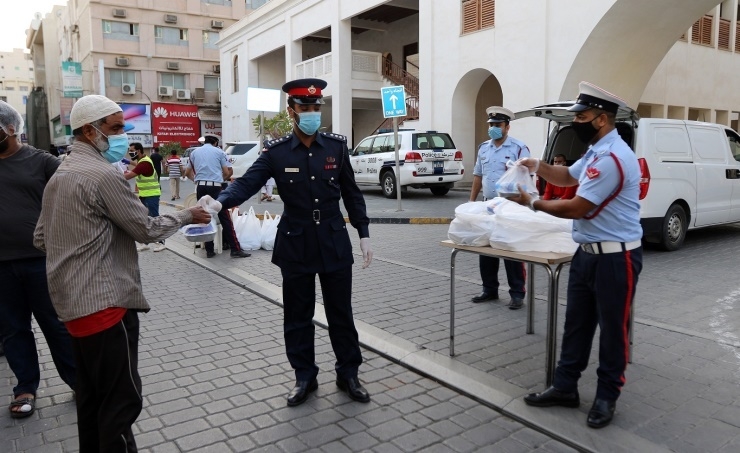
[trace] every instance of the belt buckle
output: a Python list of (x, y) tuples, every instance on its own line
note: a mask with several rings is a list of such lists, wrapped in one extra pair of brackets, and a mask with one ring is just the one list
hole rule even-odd
[(316, 209), (312, 211), (313, 220), (317, 223), (315, 224), (319, 224), (320, 220), (320, 210)]
[(587, 243), (585, 244), (581, 244), (582, 249), (588, 253), (593, 254), (595, 254), (594, 248), (592, 244), (591, 243)]

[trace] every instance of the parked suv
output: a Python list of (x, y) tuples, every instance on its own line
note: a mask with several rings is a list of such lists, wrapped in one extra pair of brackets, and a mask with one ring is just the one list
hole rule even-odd
[(350, 158), (357, 184), (380, 184), (386, 197), (395, 199), (397, 187), (429, 188), (434, 195), (441, 196), (446, 195), (454, 183), (461, 180), (464, 172), (463, 155), (455, 146), (449, 134), (432, 131), (403, 130), (398, 132), (399, 142), (399, 160), (401, 179), (398, 185), (396, 181), (395, 168), (395, 142), (393, 133), (385, 133), (371, 136), (363, 139), (352, 152)]
[(189, 162), (189, 158), (192, 151), (198, 148), (200, 146), (195, 146), (193, 147), (188, 147), (183, 153), (181, 157), (181, 163), (184, 169), (188, 166)]
[(241, 141), (237, 142), (227, 142), (224, 151), (226, 153), (228, 161), (232, 164), (233, 170), (233, 174), (232, 178), (236, 178), (241, 177), (256, 160), (261, 152), (261, 147), (259, 146), (259, 141)]

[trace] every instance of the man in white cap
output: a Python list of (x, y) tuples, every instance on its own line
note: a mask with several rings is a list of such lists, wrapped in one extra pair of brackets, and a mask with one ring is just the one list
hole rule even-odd
[(580, 82), (578, 99), (569, 110), (576, 114), (571, 126), (577, 137), (589, 146), (584, 156), (570, 167), (549, 165), (536, 159), (523, 159), (520, 163), (555, 185), (568, 187), (579, 185), (574, 198), (566, 200), (540, 200), (533, 198), (520, 188), (520, 196), (511, 199), (536, 211), (543, 211), (558, 217), (573, 219), (573, 240), (579, 244), (570, 267), (566, 314), (561, 353), (552, 386), (540, 393), (533, 393), (523, 398), (526, 404), (540, 407), (555, 406), (578, 407), (580, 403), (577, 385), (581, 374), (587, 367), (596, 327), (600, 328), (598, 380), (595, 399), (587, 418), (587, 426), (600, 429), (611, 422), (624, 382), (629, 350), (629, 318), (642, 263), (639, 187), (641, 175), (636, 155), (621, 138), (615, 128), (616, 112), (627, 103), (620, 98), (588, 82)]
[[(482, 190), (484, 201), (498, 196), (495, 186), (497, 182), (507, 170), (506, 163), (530, 156), (530, 151), (524, 143), (508, 135), (511, 120), (515, 119), (515, 114), (510, 110), (496, 105), (486, 108), (489, 140), (480, 144), (473, 173), (473, 182), (470, 195), (470, 201), (475, 201)], [(475, 303), (499, 299), (498, 291), (499, 285), (498, 275), (500, 263), (499, 258), (480, 256), (479, 261), (480, 272), (483, 285), (481, 294), (470, 299)], [(508, 306), (511, 310), (522, 309), (525, 293), (525, 283), (526, 275), (523, 263), (509, 260), (504, 261), (511, 300)]]
[(70, 121), (75, 139), (70, 154), (50, 180), (44, 193), (41, 212), (34, 235), (34, 245), (47, 253), (46, 265), (51, 299), (59, 317), (71, 335), (77, 370), (77, 417), (80, 451), (137, 451), (131, 427), (142, 409), (141, 382), (137, 369), (139, 326), (138, 312), (148, 312), (149, 306), (143, 295), (135, 241), (149, 243), (164, 239), (186, 224), (210, 222), (210, 216), (201, 206), (150, 218), (147, 209), (129, 189), (121, 173), (109, 163), (119, 162), (129, 148), (122, 111), (116, 103), (101, 95), (88, 95), (79, 99), (71, 110)]

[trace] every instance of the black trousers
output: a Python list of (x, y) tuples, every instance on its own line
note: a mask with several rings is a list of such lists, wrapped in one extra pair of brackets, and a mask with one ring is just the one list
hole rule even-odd
[(72, 339), (77, 371), (76, 397), (80, 453), (129, 453), (138, 452), (131, 427), (142, 410), (141, 381), (138, 372), (138, 352), (139, 322), (137, 313), (129, 310), (121, 321), (112, 327), (96, 334), (90, 336)]
[[(218, 213), (218, 217), (221, 223), (224, 241), (229, 245), (231, 251), (237, 251), (241, 250), (228, 210), (222, 210)], [(213, 199), (217, 199), (222, 189), (221, 184), (213, 186), (207, 185), (197, 185), (196, 192), (197, 199), (199, 199), (206, 195), (210, 195)], [(205, 242), (205, 248), (207, 252), (214, 252), (214, 245), (213, 241)]]
[[(315, 327), (312, 321), (315, 305), (315, 273), (299, 273), (281, 269), (283, 279), (284, 335), (288, 359), (295, 372), (296, 380), (307, 381), (314, 379), (318, 373), (318, 368), (315, 362), (314, 339)], [(336, 358), (335, 368), (338, 378), (345, 379), (356, 377), (362, 360), (357, 331), (354, 324), (351, 305), (352, 277), (352, 267), (348, 266), (338, 271), (318, 274), (321, 286), (330, 339)]]
[(629, 357), (629, 331), (630, 313), (638, 279), (642, 266), (642, 247), (630, 251), (598, 255), (585, 252), (579, 248), (574, 257), (570, 268), (564, 330), (561, 353), (553, 384), (559, 390), (570, 392), (575, 391), (581, 374), (587, 368), (596, 326), (600, 327), (598, 380), (596, 398), (616, 401), (625, 382), (625, 371)]
[[(510, 289), (509, 292), (511, 297), (524, 298), (525, 294), (525, 283), (526, 275), (524, 263), (508, 260), (504, 260), (508, 284)], [(497, 294), (499, 286), (498, 274), (500, 263), (500, 259), (481, 255), (479, 261), (480, 272), (483, 285), (483, 290), (486, 292)]]

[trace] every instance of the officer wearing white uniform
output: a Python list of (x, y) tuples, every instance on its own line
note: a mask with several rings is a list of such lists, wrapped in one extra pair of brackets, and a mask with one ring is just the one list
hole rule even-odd
[[(498, 196), (495, 187), (496, 183), (507, 170), (506, 165), (508, 161), (514, 162), (521, 158), (530, 157), (529, 148), (522, 142), (508, 135), (510, 120), (516, 119), (514, 113), (508, 109), (497, 106), (492, 106), (486, 109), (489, 127), (488, 134), (491, 139), (480, 144), (478, 148), (478, 154), (473, 172), (474, 176), (469, 200), (474, 202), (482, 189), (484, 199), (490, 199)], [(481, 294), (470, 299), (476, 303), (498, 299), (498, 290), (499, 286), (498, 275), (500, 262), (499, 258), (479, 256), (479, 265), (483, 286)], [(509, 260), (504, 260), (511, 299), (509, 308), (513, 310), (522, 308), (525, 294), (525, 281), (526, 275), (523, 263)]]
[(526, 404), (539, 407), (554, 406), (577, 407), (580, 402), (577, 387), (578, 380), (588, 364), (593, 338), (597, 325), (600, 329), (598, 380), (596, 395), (587, 419), (587, 425), (595, 429), (607, 426), (612, 420), (618, 398), (625, 381), (624, 373), (628, 359), (629, 345), (629, 319), (639, 274), (642, 268), (642, 257), (639, 194), (640, 169), (635, 154), (619, 136), (615, 127), (615, 117), (619, 108), (626, 106), (626, 101), (587, 82), (581, 82), (579, 98), (569, 110), (577, 114), (571, 126), (579, 139), (590, 145), (583, 157), (570, 167), (556, 167), (532, 158), (520, 161), (549, 182), (559, 186), (579, 185), (576, 196), (569, 200), (537, 200), (522, 190), (514, 200), (536, 211), (540, 210), (559, 217), (574, 219), (572, 237), (579, 245), (572, 262), (569, 277), (566, 315), (561, 354), (552, 386), (541, 393), (533, 393), (524, 398)]

